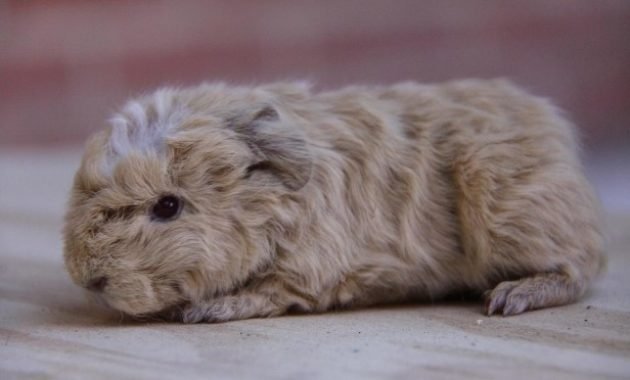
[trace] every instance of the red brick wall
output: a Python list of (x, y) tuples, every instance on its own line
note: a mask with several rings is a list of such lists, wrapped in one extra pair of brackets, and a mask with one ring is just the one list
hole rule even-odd
[(410, 79), (428, 82), (464, 77), (508, 77), (540, 94), (554, 98), (583, 129), (590, 142), (626, 138), (630, 140), (630, 0), (436, 1), (319, 0), (301, 1), (160, 1), (13, 0), (0, 4), (0, 146), (79, 143), (92, 131), (100, 128), (107, 116), (129, 96), (165, 84), (193, 84), (205, 80), (226, 80), (238, 83), (256, 83), (281, 79), (310, 79), (323, 89), (350, 83), (387, 83)]

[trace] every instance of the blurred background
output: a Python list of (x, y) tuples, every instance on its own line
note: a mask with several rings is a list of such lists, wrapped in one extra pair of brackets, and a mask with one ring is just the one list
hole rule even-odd
[(361, 0), (258, 1), (130, 0), (106, 1), (66, 0), (11, 0), (0, 3), (0, 150), (39, 152), (79, 147), (89, 133), (101, 128), (108, 116), (130, 96), (149, 91), (161, 85), (186, 85), (218, 80), (239, 84), (253, 84), (286, 79), (307, 79), (316, 84), (316, 89), (329, 89), (352, 83), (386, 84), (406, 80), (433, 82), (466, 77), (507, 77), (535, 93), (550, 98), (567, 111), (583, 133), (590, 176), (604, 189), (607, 205), (625, 204), (630, 210), (630, 198), (625, 193), (630, 187), (629, 155), (630, 145), (630, 0), (432, 1), (401, 0), (393, 1)]

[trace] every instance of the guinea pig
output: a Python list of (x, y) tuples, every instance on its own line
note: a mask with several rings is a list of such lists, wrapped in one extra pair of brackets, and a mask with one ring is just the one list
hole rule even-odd
[(64, 227), (64, 259), (71, 278), (119, 311), (140, 318), (167, 313), (184, 322), (214, 322), (281, 315), (289, 311), (318, 312), (334, 309), (414, 300), (420, 302), (466, 292), (485, 297), (485, 313), (506, 315), (575, 302), (605, 265), (599, 202), (582, 172), (575, 129), (550, 102), (531, 95), (505, 80), (465, 80), (432, 85), (405, 83), (389, 86), (355, 86), (317, 94), (305, 83), (279, 83), (248, 88), (209, 83), (190, 88), (166, 88), (131, 101), (111, 119), (107, 128), (91, 137), (75, 177)]

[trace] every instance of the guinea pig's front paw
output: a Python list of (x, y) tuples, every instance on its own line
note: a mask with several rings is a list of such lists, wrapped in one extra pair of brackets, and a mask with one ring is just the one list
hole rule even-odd
[(253, 293), (220, 297), (212, 300), (199, 303), (192, 304), (183, 310), (182, 315), (182, 322), (187, 323), (214, 322), (222, 322), (257, 317), (262, 317), (281, 314), (282, 310), (275, 304), (270, 301), (269, 297)]
[(211, 301), (198, 304), (193, 304), (184, 309), (182, 313), (182, 322), (187, 323), (216, 322), (223, 322), (236, 319), (236, 307), (234, 297), (222, 297)]

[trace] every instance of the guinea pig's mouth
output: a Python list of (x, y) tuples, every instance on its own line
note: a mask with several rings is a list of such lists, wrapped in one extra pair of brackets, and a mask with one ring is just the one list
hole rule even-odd
[[(95, 291), (91, 290), (87, 292), (90, 299), (96, 304), (115, 310), (124, 314), (135, 320), (146, 321), (166, 320), (170, 321), (180, 319), (184, 308), (190, 304), (190, 299), (180, 285), (175, 283), (164, 283), (157, 285), (149, 279), (141, 282), (129, 282), (124, 286), (120, 286), (120, 282), (112, 281), (102, 290)], [(138, 287), (132, 288), (127, 284), (142, 284), (142, 292), (138, 292)], [(140, 296), (132, 296), (139, 293), (143, 294)], [(133, 293), (130, 289), (134, 289)]]
[(108, 301), (107, 297), (105, 297), (99, 294), (96, 294), (91, 297), (96, 303), (113, 310), (120, 312), (134, 320), (143, 322), (152, 321), (161, 321), (168, 322), (181, 321), (183, 311), (192, 303), (189, 301), (180, 301), (174, 304), (165, 307), (156, 311), (137, 312), (128, 310), (123, 310), (123, 308), (117, 306), (115, 302)]

